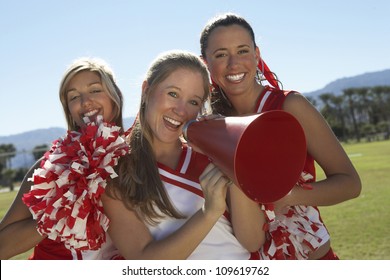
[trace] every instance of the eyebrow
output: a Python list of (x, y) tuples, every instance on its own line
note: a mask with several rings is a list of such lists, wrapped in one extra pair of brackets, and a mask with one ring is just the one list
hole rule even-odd
[[(89, 87), (96, 84), (102, 85), (103, 84), (99, 81), (95, 82), (93, 82), (87, 85)], [(66, 93), (68, 93), (72, 91), (76, 91), (76, 89), (75, 88), (71, 88), (66, 91)]]
[[(238, 49), (242, 48), (246, 48), (246, 47), (250, 48), (250, 46), (246, 44), (242, 44), (244, 45), (240, 45), (236, 48), (240, 48)], [(228, 49), (226, 48), (218, 48), (220, 49), (216, 49), (213, 53), (214, 54), (219, 51), (224, 51)]]
[(181, 91), (181, 88), (178, 87), (173, 85), (168, 85), (167, 87), (166, 85), (166, 89), (174, 89), (180, 91)]
[(196, 97), (202, 101), (203, 103), (204, 100), (205, 99), (197, 95), (194, 96)]
[[(181, 88), (180, 88), (176, 86), (172, 85), (173, 86), (167, 86), (166, 89), (174, 89), (180, 91), (182, 91)], [(196, 97), (202, 101), (202, 103), (204, 99), (201, 97), (197, 95), (194, 96)]]

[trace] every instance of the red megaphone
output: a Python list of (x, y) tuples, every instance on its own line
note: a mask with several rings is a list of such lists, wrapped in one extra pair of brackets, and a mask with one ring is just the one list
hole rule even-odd
[(249, 198), (260, 203), (268, 203), (276, 201), (287, 194), (297, 182), (302, 172), (306, 156), (306, 142), (304, 132), (298, 121), (290, 114), (284, 111), (277, 110), (254, 115), (237, 117), (227, 117), (201, 121), (190, 121), (183, 127), (183, 135), (193, 149), (208, 156), (217, 167), (234, 181)]

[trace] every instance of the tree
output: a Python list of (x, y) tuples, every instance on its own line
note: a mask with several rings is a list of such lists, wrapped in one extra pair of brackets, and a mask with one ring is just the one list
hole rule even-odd
[(41, 158), (48, 149), (49, 151), (49, 149), (48, 145), (44, 144), (36, 146), (35, 146), (32, 152), (33, 155), (35, 160), (37, 160)]
[(343, 106), (344, 100), (344, 96), (336, 96), (331, 93), (324, 93), (319, 96), (324, 105), (320, 111), (338, 138), (342, 138), (344, 141), (347, 136), (347, 132), (345, 120), (345, 110)]
[(3, 170), (1, 176), (2, 174), (2, 180), (5, 184), (6, 185), (10, 188), (10, 191), (12, 191), (14, 190), (14, 186), (13, 184), (16, 173), (16, 171), (8, 168)]
[(318, 105), (315, 98), (313, 97), (307, 96), (306, 99), (315, 107), (319, 106)]
[(16, 149), (14, 145), (12, 144), (1, 144), (0, 147), (0, 174), (3, 169), (7, 168), (11, 169), (11, 160), (16, 154)]
[(351, 119), (352, 119), (353, 129), (355, 136), (355, 137), (359, 143), (361, 138), (361, 137), (358, 125), (357, 118), (356, 108), (358, 105), (357, 98), (357, 94), (354, 88), (348, 88), (343, 91), (344, 95), (345, 95), (348, 102), (348, 106)]
[(374, 107), (373, 110), (377, 116), (377, 120), (378, 120), (375, 124), (382, 122), (388, 122), (390, 119), (390, 87), (386, 86), (376, 86), (371, 89), (371, 94), (373, 99), (373, 103), (372, 106)]
[(386, 140), (390, 138), (390, 86), (377, 86), (373, 87), (348, 88), (344, 90), (342, 95), (336, 95), (330, 92), (319, 95), (320, 105), (318, 109), (324, 117), (332, 129), (335, 134), (343, 140), (347, 141), (349, 137), (353, 137), (359, 142), (362, 136), (368, 136), (374, 139), (380, 139), (374, 134), (381, 133)]

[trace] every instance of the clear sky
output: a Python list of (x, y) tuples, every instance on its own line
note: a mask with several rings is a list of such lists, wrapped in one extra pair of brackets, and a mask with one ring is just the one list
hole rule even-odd
[(107, 61), (113, 68), (125, 97), (124, 117), (135, 116), (139, 104), (140, 90), (144, 75), (151, 61), (161, 52), (173, 49), (183, 49), (199, 54), (199, 34), (209, 19), (219, 13), (234, 12), (244, 16), (254, 28), (263, 58), (271, 69), (277, 73), (285, 88), (306, 92), (317, 90), (336, 79), (390, 68), (390, 0), (330, 0), (324, 1), (302, 0), (252, 0), (195, 0), (191, 1), (179, 0), (174, 1), (88, 0), (14, 0), (10, 1), (0, 0), (0, 137), (40, 128), (67, 127), (58, 96), (58, 86), (66, 67), (75, 59), (82, 56), (99, 57)]

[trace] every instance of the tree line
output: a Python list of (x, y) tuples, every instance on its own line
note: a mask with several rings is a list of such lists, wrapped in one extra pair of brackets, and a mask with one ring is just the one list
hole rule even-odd
[[(13, 144), (1, 144), (0, 147), (0, 186), (8, 186), (12, 192), (14, 187), (13, 183), (17, 181), (21, 181), (27, 172), (29, 167), (17, 168), (13, 168), (11, 164), (11, 159), (16, 156), (18, 152)], [(45, 152), (49, 149), (49, 145), (43, 144), (35, 147), (31, 152), (33, 156), (35, 161), (41, 158)]]
[(389, 139), (390, 131), (390, 86), (376, 86), (372, 87), (349, 88), (344, 90), (341, 95), (336, 95), (332, 93), (324, 93), (320, 95), (318, 99), (308, 98), (319, 110), (326, 120), (339, 140), (346, 142), (351, 140), (359, 142), (363, 139), (367, 141)]

